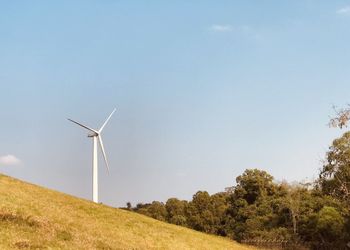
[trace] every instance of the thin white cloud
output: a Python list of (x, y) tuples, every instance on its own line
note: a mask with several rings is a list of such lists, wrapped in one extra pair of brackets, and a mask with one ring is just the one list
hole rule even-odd
[(337, 14), (350, 14), (350, 6), (346, 6), (342, 8), (341, 8), (336, 11)]
[(14, 155), (8, 154), (10, 155), (0, 156), (0, 165), (17, 165), (21, 163), (21, 160), (14, 156)]
[(257, 31), (252, 27), (248, 25), (233, 26), (229, 25), (221, 25), (215, 24), (217, 25), (211, 25), (209, 28), (210, 31), (218, 33), (225, 33), (230, 32), (235, 34), (240, 35), (246, 36), (252, 38), (256, 40), (260, 40), (263, 38), (262, 37), (258, 31)]
[(229, 25), (219, 25), (218, 24), (210, 26), (210, 30), (216, 32), (228, 32), (232, 31), (232, 27)]

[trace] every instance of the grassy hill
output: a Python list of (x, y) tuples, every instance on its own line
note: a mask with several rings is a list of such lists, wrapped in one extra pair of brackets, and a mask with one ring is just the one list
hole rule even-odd
[(4, 175), (0, 175), (0, 249), (122, 249), (235, 249), (239, 250), (254, 249), (239, 244), (231, 240), (198, 232), (185, 228), (165, 223), (134, 213), (91, 202), (24, 182)]

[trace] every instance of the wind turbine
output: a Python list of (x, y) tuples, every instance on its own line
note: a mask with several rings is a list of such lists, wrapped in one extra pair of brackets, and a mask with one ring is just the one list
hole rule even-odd
[(98, 168), (97, 147), (97, 141), (99, 142), (101, 149), (106, 165), (106, 167), (109, 174), (109, 166), (104, 148), (102, 139), (101, 134), (102, 131), (116, 110), (115, 108), (103, 124), (99, 130), (95, 130), (78, 122), (71, 119), (67, 119), (70, 121), (88, 130), (93, 133), (88, 134), (88, 137), (93, 138), (93, 158), (92, 156), (93, 174), (92, 180), (93, 182), (93, 201), (98, 204)]

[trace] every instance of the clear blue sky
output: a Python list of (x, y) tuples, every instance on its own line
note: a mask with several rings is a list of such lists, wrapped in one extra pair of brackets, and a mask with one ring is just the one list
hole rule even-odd
[[(327, 124), (333, 105), (344, 106), (349, 102), (350, 54), (350, 1), (109, 1), (0, 1), (0, 115), (1, 119), (0, 154), (3, 160), (0, 172), (80, 197), (91, 199), (91, 157), (92, 143), (84, 130), (67, 121), (68, 116), (97, 129), (112, 109), (117, 106), (117, 111), (104, 131), (104, 141), (111, 168), (109, 177), (100, 160), (100, 200), (114, 206), (123, 206), (128, 200), (132, 203), (166, 199), (172, 197), (188, 199), (198, 190), (206, 190), (213, 194), (235, 184), (235, 178), (247, 168), (258, 168), (266, 170), (279, 180), (293, 181), (316, 177), (328, 145), (344, 131), (328, 128)], [(9, 154), (20, 160), (20, 164), (5, 164)]]

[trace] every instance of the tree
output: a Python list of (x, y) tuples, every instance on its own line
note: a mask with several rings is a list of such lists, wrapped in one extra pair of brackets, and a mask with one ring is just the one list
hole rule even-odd
[(318, 182), (320, 187), (324, 194), (333, 196), (347, 204), (348, 209), (350, 209), (350, 132), (345, 132), (342, 137), (334, 140), (328, 151), (326, 156), (326, 160), (320, 173)]
[(226, 228), (226, 224), (228, 220), (227, 216), (228, 200), (229, 195), (224, 192), (215, 194), (211, 196), (205, 191), (198, 191), (193, 197), (192, 201), (188, 203), (186, 211), (188, 226), (196, 230), (219, 235), (225, 236), (229, 234)]
[(227, 211), (228, 211), (230, 194), (226, 192), (222, 192), (214, 194), (210, 197), (212, 206), (211, 206), (213, 217), (214, 215), (214, 223), (212, 231), (216, 234), (223, 236), (226, 236), (231, 235), (231, 230), (228, 229), (227, 226), (231, 221), (231, 218), (228, 216)]
[(205, 191), (198, 191), (193, 197), (192, 201), (188, 204), (187, 210), (188, 222), (190, 227), (196, 230), (201, 231), (208, 233), (212, 233), (212, 226), (214, 223), (214, 217), (211, 211), (211, 206), (210, 195)]
[(319, 212), (317, 217), (317, 221), (316, 228), (320, 236), (323, 243), (328, 243), (328, 244), (340, 239), (343, 232), (342, 233), (344, 226), (344, 219), (340, 213), (333, 207), (328, 206), (324, 206)]
[(186, 212), (187, 205), (187, 201), (182, 201), (176, 198), (169, 198), (166, 203), (165, 206), (167, 213), (167, 221), (170, 223), (178, 225), (185, 226), (187, 225), (187, 220), (185, 212)]
[(153, 218), (158, 220), (165, 221), (166, 221), (167, 213), (167, 212), (163, 203), (158, 201), (153, 201), (151, 204), (147, 203), (146, 204), (138, 203), (134, 209), (133, 208), (134, 211)]
[(286, 195), (284, 198), (284, 204), (285, 208), (287, 208), (289, 212), (293, 227), (293, 232), (294, 236), (297, 236), (298, 226), (298, 222), (300, 215), (300, 211), (302, 203), (302, 198), (307, 190), (306, 188), (300, 185), (291, 185), (285, 182), (281, 184), (286, 191)]
[(247, 169), (244, 173), (236, 178), (237, 185), (235, 189), (235, 195), (246, 200), (248, 204), (252, 204), (260, 197), (268, 195), (272, 195), (275, 191), (275, 186), (273, 182), (273, 177), (265, 171), (260, 170), (256, 169)]
[(284, 222), (286, 221), (280, 218), (280, 212), (283, 207), (284, 202), (282, 198), (286, 195), (286, 190), (273, 182), (273, 177), (265, 171), (254, 169), (247, 169), (244, 173), (236, 178), (237, 185), (236, 186), (230, 200), (230, 206), (227, 213), (233, 218), (234, 223), (230, 224), (234, 233), (234, 238), (240, 241), (244, 239), (273, 239), (277, 238), (282, 239), (289, 239), (290, 237), (288, 230), (285, 226)]
[(167, 213), (167, 212), (163, 203), (158, 201), (153, 201), (151, 205), (147, 208), (148, 212), (152, 218), (163, 221), (166, 221)]

